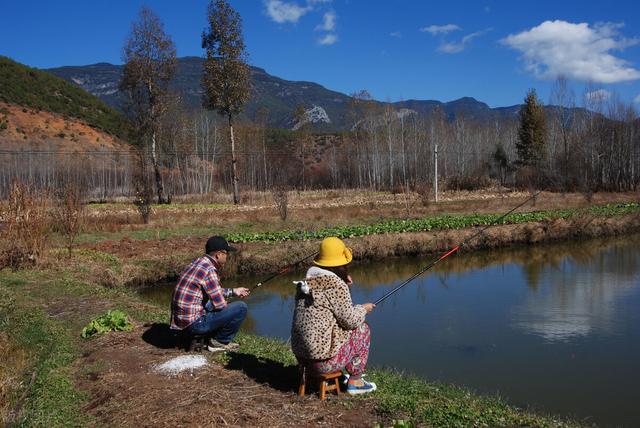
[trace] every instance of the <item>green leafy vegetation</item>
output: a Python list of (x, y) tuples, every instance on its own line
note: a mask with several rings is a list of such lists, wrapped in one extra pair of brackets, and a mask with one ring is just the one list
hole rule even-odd
[(0, 56), (0, 101), (40, 110), (52, 112), (82, 120), (91, 126), (124, 139), (127, 137), (128, 125), (125, 117), (88, 92), (46, 72), (20, 64), (4, 56)]
[(81, 336), (84, 338), (97, 334), (101, 334), (112, 331), (128, 331), (132, 329), (133, 325), (129, 320), (127, 314), (119, 310), (109, 310), (104, 314), (92, 320), (82, 331)]
[(344, 226), (313, 231), (283, 231), (248, 233), (231, 233), (226, 236), (228, 240), (234, 242), (272, 242), (294, 240), (313, 240), (333, 236), (341, 238), (351, 238), (368, 235), (388, 233), (422, 232), (434, 230), (459, 229), (492, 224), (517, 224), (558, 219), (566, 219), (578, 215), (594, 215), (608, 217), (632, 213), (640, 210), (640, 203), (626, 203), (591, 207), (584, 209), (572, 209), (539, 211), (511, 214), (496, 222), (503, 214), (448, 215), (412, 220), (393, 220), (367, 225)]

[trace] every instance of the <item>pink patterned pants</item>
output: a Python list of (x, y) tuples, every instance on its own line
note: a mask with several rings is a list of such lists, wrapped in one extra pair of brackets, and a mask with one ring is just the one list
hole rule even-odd
[(353, 330), (348, 340), (342, 346), (337, 354), (330, 359), (317, 361), (312, 362), (309, 367), (313, 372), (320, 373), (329, 373), (345, 368), (350, 375), (358, 376), (364, 373), (368, 357), (370, 345), (370, 328), (366, 322)]

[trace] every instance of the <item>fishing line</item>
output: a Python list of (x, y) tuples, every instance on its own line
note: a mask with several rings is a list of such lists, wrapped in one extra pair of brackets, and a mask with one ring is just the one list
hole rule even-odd
[(295, 262), (285, 266), (280, 269), (252, 287), (251, 290), (252, 291), (279, 276), (285, 273), (290, 272), (293, 268), (312, 257), (316, 256), (319, 252), (315, 252), (310, 254), (303, 258)]
[(494, 226), (510, 214), (526, 204), (530, 201), (535, 199), (542, 191), (538, 191), (523, 202), (513, 208), (490, 223), (479, 231), (468, 238), (458, 245), (450, 249), (426, 266), (410, 277), (393, 289), (374, 302), (376, 306), (417, 278), (451, 255), (455, 253), (467, 245), (471, 241), (483, 233), (492, 226)]

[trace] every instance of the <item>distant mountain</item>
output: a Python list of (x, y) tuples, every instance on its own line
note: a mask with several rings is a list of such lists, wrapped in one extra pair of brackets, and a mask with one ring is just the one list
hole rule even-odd
[[(296, 106), (303, 105), (310, 110), (315, 108), (317, 120), (326, 124), (326, 128), (334, 130), (346, 128), (345, 119), (346, 107), (349, 97), (338, 92), (331, 91), (315, 83), (287, 81), (270, 75), (261, 68), (251, 67), (252, 89), (250, 100), (245, 107), (244, 114), (246, 118), (253, 119), (261, 106), (266, 106), (269, 110), (269, 122), (272, 126), (284, 128), (294, 128), (293, 113)], [(45, 70), (50, 73), (63, 78), (100, 98), (113, 107), (122, 110), (123, 98), (117, 90), (124, 66), (103, 63), (84, 66), (67, 66)], [(184, 57), (178, 59), (178, 69), (172, 84), (174, 90), (181, 94), (187, 105), (196, 108), (201, 105), (203, 91), (200, 84), (204, 59), (197, 57)]]
[[(257, 111), (262, 106), (269, 108), (269, 125), (276, 127), (293, 129), (300, 125), (293, 122), (293, 112), (297, 106), (302, 105), (307, 109), (316, 130), (334, 131), (348, 129), (347, 113), (350, 96), (327, 89), (317, 83), (301, 81), (289, 81), (271, 75), (261, 68), (251, 67), (252, 93), (244, 112), (244, 118), (254, 119)], [(102, 63), (84, 66), (70, 66), (48, 69), (47, 71), (79, 86), (100, 98), (110, 105), (121, 110), (124, 101), (118, 91), (118, 86), (124, 66)], [(498, 120), (517, 116), (521, 105), (498, 108), (491, 108), (486, 104), (470, 97), (465, 97), (449, 102), (442, 102), (434, 100), (409, 100), (392, 103), (396, 110), (407, 109), (423, 114), (437, 108), (441, 109), (450, 121), (461, 115), (472, 120), (485, 121)], [(172, 85), (189, 106), (196, 108), (200, 106), (202, 97), (201, 78), (204, 59), (199, 57), (184, 57), (178, 59), (178, 69)]]

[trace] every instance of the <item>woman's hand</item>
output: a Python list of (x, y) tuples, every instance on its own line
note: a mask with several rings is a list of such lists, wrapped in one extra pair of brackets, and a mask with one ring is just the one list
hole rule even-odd
[(250, 290), (248, 288), (240, 287), (238, 288), (233, 288), (233, 294), (238, 297), (243, 298), (249, 295), (250, 294)]
[(377, 306), (373, 303), (364, 303), (366, 304), (362, 304), (362, 305), (365, 309), (368, 315), (371, 311)]

